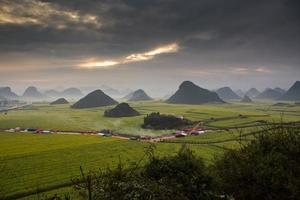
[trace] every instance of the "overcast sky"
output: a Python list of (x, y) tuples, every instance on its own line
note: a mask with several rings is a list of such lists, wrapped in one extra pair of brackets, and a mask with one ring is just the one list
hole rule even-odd
[(300, 0), (138, 0), (54, 0), (50, 1), (34, 0), (0, 0), (0, 86), (8, 85), (17, 90), (23, 90), (26, 86), (34, 85), (40, 88), (63, 88), (71, 86), (80, 87), (99, 87), (104, 84), (116, 88), (143, 88), (150, 94), (167, 94), (175, 90), (182, 81), (190, 80), (203, 87), (213, 89), (224, 86), (230, 86), (235, 89), (247, 89), (251, 87), (256, 87), (262, 90), (266, 87), (279, 87), (287, 88), (294, 82), (300, 79)]

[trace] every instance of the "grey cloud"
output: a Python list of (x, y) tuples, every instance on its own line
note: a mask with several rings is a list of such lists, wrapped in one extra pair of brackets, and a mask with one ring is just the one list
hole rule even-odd
[[(143, 74), (143, 70), (149, 73), (160, 65), (164, 70), (185, 68), (189, 71), (225, 68), (229, 70), (235, 67), (243, 66), (255, 69), (261, 66), (277, 71), (293, 70), (284, 79), (288, 79), (291, 73), (296, 77), (300, 74), (299, 64), (300, 40), (300, 5), (299, 0), (192, 0), (185, 1), (177, 0), (63, 0), (45, 0), (41, 2), (49, 2), (61, 10), (77, 12), (80, 16), (93, 15), (98, 17), (102, 25), (99, 29), (91, 24), (77, 23), (65, 20), (65, 29), (58, 29), (53, 26), (42, 26), (38, 24), (0, 24), (0, 53), (26, 52), (30, 56), (36, 56), (40, 55), (72, 61), (78, 59), (99, 56), (110, 58), (123, 56), (134, 53), (145, 52), (157, 46), (177, 42), (181, 48), (179, 52), (173, 55), (167, 55), (157, 56), (157, 59), (143, 63), (130, 64), (130, 66), (121, 66), (134, 74)], [(85, 74), (73, 69), (64, 69), (64, 73)], [(43, 22), (48, 22), (64, 19), (52, 17)], [(182, 76), (175, 79), (179, 81), (189, 76)], [(113, 73), (121, 69), (116, 67)], [(94, 74), (101, 75), (101, 71)]]

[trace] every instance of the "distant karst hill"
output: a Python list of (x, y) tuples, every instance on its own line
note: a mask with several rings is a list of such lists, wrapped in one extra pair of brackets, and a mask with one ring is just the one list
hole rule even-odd
[(253, 103), (252, 99), (246, 95), (245, 95), (241, 101), (243, 103)]
[(274, 88), (274, 90), (280, 92), (282, 94), (283, 94), (287, 91), (279, 87), (275, 87), (277, 88)]
[(61, 92), (60, 92), (56, 90), (53, 89), (45, 91), (44, 95), (46, 95), (48, 97), (60, 97), (61, 96)]
[(53, 89), (49, 90), (48, 89), (45, 93), (44, 92), (45, 96), (53, 98), (59, 98), (57, 97), (66, 98), (70, 98), (68, 99), (75, 98), (79, 98), (83, 96), (83, 95), (80, 89), (76, 88), (68, 88), (62, 91), (58, 91)]
[(225, 100), (240, 99), (242, 98), (236, 94), (230, 87), (223, 87), (219, 89), (216, 92), (221, 99)]
[(247, 96), (251, 98), (253, 98), (259, 95), (260, 93), (256, 88), (252, 88), (248, 90), (245, 94)]
[(300, 81), (296, 81), (289, 90), (285, 93), (279, 98), (280, 100), (293, 101), (299, 101), (300, 99)]
[(62, 96), (68, 98), (75, 98), (82, 97), (83, 95), (80, 89), (76, 88), (69, 88), (67, 89), (66, 89), (63, 91), (61, 93)]
[(10, 99), (17, 99), (19, 96), (13, 92), (12, 91), (10, 87), (0, 87), (0, 96)]
[(238, 96), (242, 98), (243, 97), (245, 96), (245, 93), (240, 89), (235, 92)]
[(105, 106), (114, 105), (118, 103), (118, 102), (113, 99), (100, 90), (95, 90), (87, 95), (71, 106), (71, 108), (79, 108), (77, 109), (86, 108), (101, 107)]
[(70, 104), (69, 103), (65, 98), (60, 98), (50, 103), (52, 105), (66, 104)]
[(124, 117), (137, 116), (141, 114), (135, 110), (131, 107), (130, 106), (129, 104), (125, 103), (119, 103), (115, 108), (107, 110), (104, 112), (104, 116), (109, 117)]
[(212, 92), (206, 89), (204, 89), (194, 84), (193, 82), (189, 81), (184, 81), (179, 87), (179, 88), (174, 95), (170, 97), (167, 101), (168, 103), (183, 104), (193, 104), (212, 103), (224, 103), (224, 101), (214, 92)]
[(39, 92), (37, 88), (33, 86), (31, 86), (27, 88), (24, 93), (22, 97), (28, 99), (40, 99), (44, 98), (44, 95), (40, 92)]
[(140, 89), (135, 91), (129, 96), (131, 97), (127, 100), (132, 101), (145, 101), (152, 100), (152, 98), (147, 95), (144, 90)]
[(255, 97), (255, 98), (260, 99), (278, 99), (282, 94), (282, 93), (274, 89), (268, 88), (266, 89), (262, 92), (262, 93)]
[(130, 92), (125, 96), (123, 98), (128, 100), (131, 99), (134, 92)]

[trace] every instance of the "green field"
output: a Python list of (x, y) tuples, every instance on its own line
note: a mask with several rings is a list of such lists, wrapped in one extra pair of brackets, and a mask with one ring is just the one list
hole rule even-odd
[[(206, 163), (210, 163), (214, 157), (229, 148), (238, 148), (241, 144), (253, 139), (251, 133), (267, 122), (278, 122), (282, 120), (286, 122), (300, 121), (300, 106), (272, 106), (275, 102), (263, 102), (252, 104), (233, 103), (229, 104), (181, 105), (168, 104), (160, 102), (141, 102), (130, 104), (141, 113), (141, 116), (125, 118), (107, 118), (103, 116), (103, 112), (110, 107), (93, 109), (71, 109), (67, 106), (52, 106), (45, 104), (35, 104), (30, 108), (24, 110), (10, 111), (7, 115), (0, 113), (0, 129), (19, 127), (24, 128), (30, 127), (46, 129), (78, 131), (83, 130), (99, 130), (106, 128), (122, 133), (145, 135), (158, 135), (173, 132), (175, 130), (162, 131), (146, 130), (141, 128), (144, 116), (149, 113), (156, 112), (179, 115), (194, 121), (204, 121), (206, 127), (212, 127), (218, 130), (197, 136), (191, 136), (161, 143), (156, 143), (158, 155), (173, 155), (180, 147), (182, 143), (187, 143), (194, 152), (203, 158)], [(144, 155), (144, 149), (150, 143), (111, 138), (82, 135), (65, 135), (57, 134), (43, 135), (27, 133), (15, 133), (1, 132), (0, 137), (0, 198), (4, 196), (14, 199), (18, 197), (27, 197), (24, 199), (34, 199), (37, 190), (48, 191), (69, 191), (70, 179), (79, 174), (79, 167), (83, 166), (86, 171), (115, 165), (120, 159), (126, 163), (140, 160)], [(234, 130), (226, 131), (222, 129), (241, 127), (242, 132)]]
[[(132, 161), (139, 161), (144, 155), (144, 147), (150, 144), (145, 142), (141, 142), (111, 138), (100, 137), (96, 136), (74, 135), (42, 135), (26, 133), (0, 133), (1, 171), (1, 179), (0, 183), (2, 195), (9, 196), (17, 195), (18, 196), (25, 196), (34, 192), (38, 189), (49, 190), (53, 188), (62, 187), (69, 184), (71, 178), (79, 174), (79, 166), (83, 166), (85, 170), (94, 170), (102, 167), (113, 166), (121, 159), (125, 163)], [(208, 162), (212, 159), (215, 154), (222, 151), (214, 146), (204, 145), (191, 145), (191, 148)], [(169, 155), (177, 152), (181, 145), (179, 144), (167, 144), (157, 143), (157, 153), (160, 155)]]
[(255, 125), (261, 125), (266, 122), (280, 121), (283, 113), (283, 121), (299, 121), (300, 117), (300, 106), (286, 107), (279, 107), (271, 106), (275, 102), (264, 102), (252, 104), (243, 104), (239, 103), (221, 104), (187, 105), (168, 104), (161, 102), (139, 102), (130, 104), (143, 115), (142, 116), (119, 118), (108, 118), (103, 116), (104, 111), (110, 107), (91, 109), (72, 109), (68, 106), (52, 106), (45, 104), (34, 104), (32, 107), (25, 110), (11, 111), (6, 115), (0, 113), (0, 128), (13, 128), (17, 127), (26, 128), (30, 127), (35, 128), (61, 130), (93, 130), (110, 129), (122, 133), (142, 135), (157, 135), (169, 133), (175, 131), (158, 131), (142, 129), (143, 117), (152, 112), (157, 112), (182, 116), (194, 121), (207, 121), (206, 126), (221, 128), (232, 127), (239, 127)]

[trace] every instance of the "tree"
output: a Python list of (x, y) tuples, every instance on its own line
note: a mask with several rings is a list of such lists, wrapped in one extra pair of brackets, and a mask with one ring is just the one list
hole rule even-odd
[(252, 200), (257, 199), (264, 200), (299, 199), (300, 193), (300, 132), (299, 128), (294, 128), (274, 127), (261, 132), (253, 142), (236, 150), (229, 150), (220, 158), (216, 162), (214, 166), (221, 190), (235, 199), (244, 200)]
[[(193, 152), (184, 145), (177, 154), (178, 155), (160, 158), (154, 155), (154, 149), (147, 152), (148, 158), (145, 165), (141, 166), (140, 162), (130, 166), (131, 167), (125, 167), (120, 161), (117, 167), (113, 169), (109, 168), (89, 175), (88, 176), (92, 177), (92, 186), (89, 190), (93, 192), (92, 197), (93, 200), (202, 200), (219, 199), (219, 195), (216, 195), (212, 177), (207, 172), (206, 167), (201, 159), (194, 156)], [(84, 180), (78, 179), (77, 184), (86, 185)], [(87, 192), (81, 194), (84, 194), (86, 199)], [(86, 186), (86, 192), (88, 189)]]
[(208, 173), (207, 167), (204, 164), (201, 158), (195, 156), (191, 150), (184, 145), (180, 150), (177, 155), (168, 157), (160, 158), (153, 156), (147, 164), (146, 164), (142, 173), (144, 178), (150, 183), (154, 183), (150, 186), (154, 187), (150, 190), (155, 191), (153, 194), (154, 199), (178, 199), (182, 200), (219, 199), (219, 198), (216, 194), (213, 178)]

